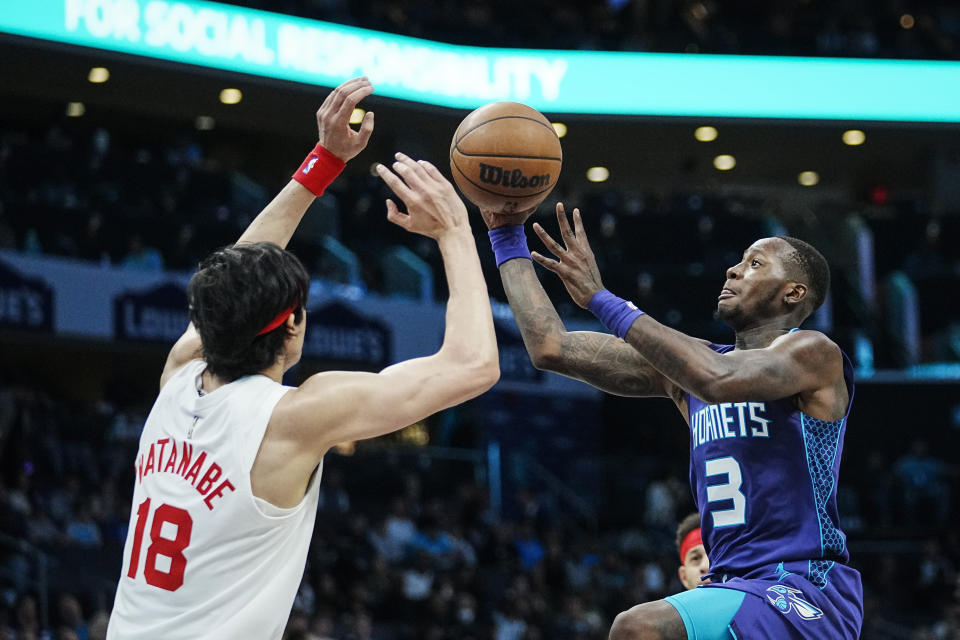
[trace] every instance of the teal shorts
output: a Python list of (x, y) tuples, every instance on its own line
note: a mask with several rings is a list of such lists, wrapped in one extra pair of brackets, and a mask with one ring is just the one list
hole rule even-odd
[(831, 580), (822, 587), (817, 587), (798, 573), (792, 572), (781, 563), (777, 566), (758, 569), (746, 578), (733, 578), (721, 583), (702, 585), (692, 590), (665, 598), (678, 612), (686, 629), (688, 640), (854, 640), (858, 638), (862, 620), (862, 591), (859, 574), (854, 569), (838, 564), (830, 572)]
[(737, 613), (740, 609), (747, 594), (733, 589), (711, 589), (700, 587), (665, 598), (679, 613), (686, 629), (688, 640), (730, 640), (737, 637), (730, 626)]

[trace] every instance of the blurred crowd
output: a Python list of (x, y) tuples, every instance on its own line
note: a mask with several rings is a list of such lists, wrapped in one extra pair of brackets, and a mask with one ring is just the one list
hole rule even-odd
[[(575, 201), (597, 222), (590, 236), (607, 286), (672, 327), (718, 342), (726, 337), (726, 328), (711, 320), (708, 301), (715, 299), (725, 268), (736, 262), (740, 251), (760, 236), (783, 234), (804, 236), (822, 249), (834, 267), (833, 323), (823, 324), (850, 354), (857, 353), (851, 334), (866, 331), (876, 346), (870, 365), (896, 368), (922, 361), (960, 361), (960, 327), (950, 301), (960, 292), (960, 215), (929, 213), (918, 201), (854, 202), (845, 210), (798, 215), (772, 199), (697, 191), (659, 192), (652, 189), (628, 193), (597, 186), (572, 194), (561, 183), (555, 197)], [(210, 249), (233, 242), (282, 182), (284, 174), (242, 165), (245, 143), (226, 133), (204, 137), (194, 130), (173, 128), (160, 137), (149, 128), (133, 130), (100, 122), (66, 119), (41, 126), (0, 128), (0, 248), (70, 257), (133, 269), (192, 270)], [(432, 272), (436, 299), (447, 297), (441, 259), (435, 244), (383, 222), (379, 204), (386, 195), (382, 183), (365, 170), (348, 170), (313, 207), (290, 246), (314, 276), (358, 286), (362, 290), (395, 295), (388, 259), (394, 246), (404, 246)], [(902, 273), (917, 295), (900, 303), (920, 307), (921, 353), (904, 357), (897, 343), (903, 328), (889, 325), (894, 315), (882, 297), (865, 301), (865, 290), (881, 290), (893, 273)], [(481, 225), (474, 225), (482, 263), (493, 296), (503, 300), (498, 274)], [(871, 251), (859, 258), (849, 222), (860, 209), (878, 212), (861, 223), (873, 239)], [(564, 318), (585, 313), (570, 302), (557, 278), (542, 279)], [(338, 252), (329, 250), (330, 240), (354, 253), (356, 268), (345, 267)], [(684, 242), (651, 242), (636, 252), (634, 238), (685, 238)], [(864, 259), (876, 266), (872, 276), (864, 270)], [(287, 157), (266, 144), (262, 152)]]
[[(362, 444), (354, 451), (327, 455), (313, 543), (285, 637), (290, 640), (521, 639), (549, 638), (587, 640), (604, 638), (614, 615), (627, 607), (679, 591), (674, 531), (678, 521), (692, 509), (682, 456), (666, 473), (635, 478), (634, 513), (622, 523), (601, 517), (598, 529), (569, 522), (549, 492), (508, 480), (502, 512), (493, 510), (487, 489), (469, 463), (440, 460), (390, 447), (365, 449)], [(146, 407), (142, 401), (103, 400), (93, 405), (68, 401), (30, 386), (3, 384), (0, 395), (0, 639), (98, 640), (103, 635), (122, 561), (122, 548), (129, 516), (134, 456)], [(960, 565), (960, 534), (948, 524), (956, 508), (958, 481), (954, 467), (919, 440), (905, 453), (874, 451), (846, 470), (839, 504), (855, 565), (863, 572), (867, 615), (864, 639), (947, 640), (960, 633), (960, 601), (955, 593)], [(630, 469), (653, 468), (665, 452), (631, 453)]]
[(592, 1), (576, 0), (537, 0), (519, 3), (500, 0), (465, 4), (454, 0), (377, 0), (360, 4), (343, 0), (230, 0), (230, 3), (406, 35), (459, 44), (529, 48), (610, 50), (694, 53), (953, 59), (960, 55), (960, 8), (948, 2), (893, 0), (870, 2), (862, 0), (783, 0), (765, 3), (734, 3), (715, 0), (620, 0)]

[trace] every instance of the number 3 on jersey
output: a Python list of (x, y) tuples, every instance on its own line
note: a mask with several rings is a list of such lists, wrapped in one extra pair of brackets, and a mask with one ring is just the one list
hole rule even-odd
[[(190, 514), (185, 510), (162, 503), (154, 512), (150, 532), (150, 543), (147, 550), (143, 573), (147, 584), (170, 591), (175, 591), (183, 584), (186, 565), (186, 558), (183, 553), (190, 541), (193, 523)], [(137, 518), (132, 545), (128, 577), (135, 579), (139, 565), (144, 532), (149, 518), (151, 498), (147, 498), (137, 509)], [(175, 538), (163, 537), (163, 526), (166, 522), (176, 528)], [(159, 557), (167, 559), (170, 565), (164, 570), (157, 566)]]
[(740, 490), (743, 481), (740, 465), (734, 457), (724, 457), (705, 461), (706, 477), (726, 475), (727, 481), (721, 484), (706, 486), (707, 503), (729, 500), (733, 503), (733, 508), (725, 509), (711, 510), (714, 528), (740, 525), (745, 524), (745, 516), (746, 500), (745, 496)]

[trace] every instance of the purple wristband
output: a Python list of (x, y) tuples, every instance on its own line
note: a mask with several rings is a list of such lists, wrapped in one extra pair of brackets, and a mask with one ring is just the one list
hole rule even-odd
[(645, 313), (640, 310), (632, 303), (616, 296), (608, 290), (604, 289), (594, 294), (588, 305), (589, 310), (613, 333), (620, 338), (624, 338), (636, 319)]
[(496, 262), (498, 267), (506, 261), (516, 258), (522, 258), (531, 259), (527, 244), (523, 225), (509, 225), (490, 230), (488, 233), (495, 256)]

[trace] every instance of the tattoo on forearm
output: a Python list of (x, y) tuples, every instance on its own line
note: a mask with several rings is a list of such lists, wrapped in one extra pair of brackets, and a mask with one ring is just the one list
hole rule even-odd
[(501, 269), (504, 287), (513, 313), (528, 348), (541, 347), (550, 335), (558, 338), (564, 330), (562, 322), (536, 276), (531, 264), (525, 264), (520, 260), (506, 262)]
[[(626, 337), (627, 343), (638, 352), (643, 353), (642, 357), (666, 377), (671, 380), (679, 382), (690, 376), (693, 358), (679, 358), (676, 352), (677, 346), (668, 340), (671, 336), (672, 330), (658, 327), (660, 334), (655, 338), (648, 336), (642, 338), (639, 331), (635, 328), (631, 328)], [(699, 342), (695, 339), (679, 334), (684, 340)], [(693, 344), (683, 346), (687, 348), (695, 348)]]
[(590, 332), (573, 332), (565, 335), (562, 344), (564, 363), (574, 376), (596, 387), (613, 394), (628, 396), (659, 396), (665, 393), (662, 376), (646, 362), (629, 346), (610, 335)]
[[(532, 356), (546, 346), (558, 347), (560, 356), (555, 366), (555, 372), (578, 379), (610, 393), (628, 396), (661, 396), (666, 392), (663, 378), (631, 347), (611, 335), (591, 332), (567, 332), (553, 305), (538, 279), (532, 265), (521, 260), (506, 262), (500, 269), (506, 293), (516, 321), (528, 350)], [(553, 345), (547, 345), (552, 340), (557, 342)]]

